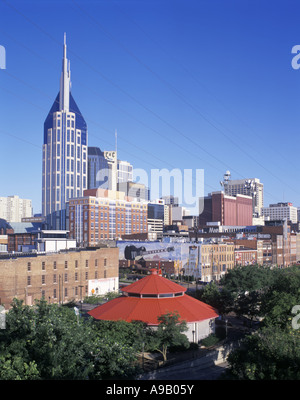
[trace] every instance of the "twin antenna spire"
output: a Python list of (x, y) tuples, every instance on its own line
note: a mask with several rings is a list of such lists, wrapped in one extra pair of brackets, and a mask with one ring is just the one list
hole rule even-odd
[(63, 111), (68, 112), (69, 110), (69, 102), (70, 96), (71, 82), (70, 63), (67, 57), (67, 56), (66, 33), (64, 33), (63, 57), (62, 64), (62, 71), (60, 81), (60, 86), (59, 107), (60, 111)]

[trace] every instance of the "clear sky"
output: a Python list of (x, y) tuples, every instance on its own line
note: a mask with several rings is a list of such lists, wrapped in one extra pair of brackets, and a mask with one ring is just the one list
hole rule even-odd
[(0, 177), (0, 196), (16, 195), (33, 200), (34, 213), (41, 212), (41, 186), (43, 123), (59, 89), (64, 31), (67, 36), (68, 55), (71, 65), (72, 93), (88, 125), (89, 146), (97, 146), (104, 150), (113, 150), (115, 146), (115, 129), (118, 133), (118, 158), (131, 162), (135, 168), (150, 170), (155, 168), (204, 170), (205, 194), (221, 188), (220, 183), (226, 170), (230, 170), (232, 179), (259, 178), (264, 184), (266, 205), (280, 201), (289, 201), (300, 207), (299, 159), (300, 71), (292, 68), (292, 47), (300, 44), (300, 2), (294, 0), (126, 0), (0, 0), (0, 44), (6, 48), (6, 69), (0, 69)]

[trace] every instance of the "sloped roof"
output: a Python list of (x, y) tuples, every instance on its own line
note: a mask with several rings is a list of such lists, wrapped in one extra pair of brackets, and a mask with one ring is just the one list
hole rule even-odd
[[(182, 320), (188, 322), (197, 322), (218, 317), (218, 312), (212, 307), (192, 297), (185, 294), (186, 289), (180, 285), (175, 284), (167, 279), (152, 273), (152, 275), (146, 277), (122, 289), (128, 295), (121, 296), (110, 301), (93, 309), (88, 312), (93, 318), (101, 320), (124, 320), (128, 322), (136, 320), (142, 321), (150, 325), (158, 325), (158, 317), (169, 312), (177, 312)], [(162, 294), (171, 294), (171, 297), (158, 297)], [(156, 297), (143, 297), (143, 295), (149, 295), (150, 293)]]
[(169, 312), (177, 312), (180, 316), (181, 320), (185, 320), (187, 322), (197, 322), (218, 317), (217, 311), (212, 307), (185, 294), (183, 296), (170, 298), (141, 298), (122, 296), (108, 302), (89, 311), (88, 314), (96, 319), (103, 320), (123, 320), (130, 322), (137, 320), (142, 321), (150, 325), (158, 325), (158, 317)]
[(157, 275), (156, 270), (153, 269), (151, 274), (120, 290), (127, 293), (150, 294), (161, 294), (174, 293), (185, 292), (186, 288), (167, 279), (161, 276)]

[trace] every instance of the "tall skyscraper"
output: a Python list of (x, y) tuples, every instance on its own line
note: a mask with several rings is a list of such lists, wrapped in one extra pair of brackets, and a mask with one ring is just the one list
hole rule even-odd
[(83, 192), (87, 187), (87, 144), (88, 139), (86, 123), (71, 93), (70, 64), (67, 57), (66, 35), (64, 39), (63, 51), (62, 70), (60, 81), (60, 89), (47, 117), (44, 124), (43, 164), (42, 199), (42, 212), (46, 220), (49, 229), (67, 229), (67, 221), (66, 204), (70, 198), (83, 196)]

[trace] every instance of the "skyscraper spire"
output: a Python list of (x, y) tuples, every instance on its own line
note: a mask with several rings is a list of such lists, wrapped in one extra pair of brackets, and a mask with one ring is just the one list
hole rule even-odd
[(70, 63), (68, 62), (67, 55), (66, 34), (65, 32), (64, 35), (63, 57), (62, 64), (62, 71), (60, 81), (60, 88), (59, 107), (60, 111), (64, 111), (67, 112), (69, 111), (70, 89)]

